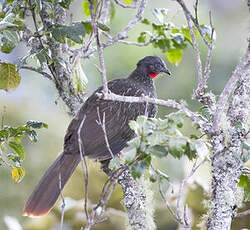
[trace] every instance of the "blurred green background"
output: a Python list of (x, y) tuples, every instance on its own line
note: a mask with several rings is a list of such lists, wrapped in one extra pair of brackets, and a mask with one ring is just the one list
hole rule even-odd
[[(0, 230), (8, 229), (4, 221), (4, 217), (9, 216), (17, 218), (24, 229), (56, 229), (56, 223), (60, 217), (60, 211), (55, 209), (47, 216), (41, 219), (32, 219), (21, 216), (23, 206), (26, 200), (43, 173), (53, 161), (62, 149), (64, 135), (71, 118), (67, 115), (65, 106), (60, 100), (53, 84), (48, 80), (32, 72), (26, 71), (21, 71), (21, 85), (13, 92), (0, 91), (0, 112), (4, 117), (4, 124), (14, 126), (22, 125), (28, 120), (38, 120), (49, 124), (49, 129), (38, 130), (39, 142), (32, 145), (28, 140), (24, 142), (27, 155), (24, 164), (27, 174), (21, 183), (16, 184), (12, 181), (9, 168), (0, 166)], [(222, 0), (209, 0), (199, 3), (199, 13), (200, 23), (209, 24), (208, 10), (211, 10), (217, 37), (212, 57), (212, 73), (208, 83), (210, 88), (216, 95), (220, 93), (235, 66), (246, 49), (246, 38), (249, 32), (248, 10), (246, 1)], [(192, 99), (192, 93), (196, 83), (196, 71), (194, 53), (190, 46), (184, 52), (182, 63), (177, 66), (169, 64), (166, 55), (150, 46), (146, 47), (128, 46), (120, 43), (106, 49), (104, 53), (108, 79), (127, 77), (135, 67), (138, 60), (147, 55), (159, 55), (167, 64), (172, 73), (172, 79), (161, 75), (155, 81), (159, 98), (165, 99), (169, 98), (178, 100), (185, 99), (193, 110), (199, 109), (200, 105)], [(203, 187), (208, 191), (209, 179), (209, 166), (206, 165), (194, 176), (192, 186), (187, 186), (188, 204), (192, 208), (194, 219), (199, 222), (199, 218), (204, 208), (201, 202), (203, 195)], [(186, 24), (182, 11), (175, 1), (155, 0), (149, 2), (144, 16), (153, 20), (152, 11), (156, 7), (169, 9), (168, 20), (179, 26)], [(190, 163), (187, 159), (177, 160), (170, 156), (165, 160), (157, 163), (171, 178), (173, 184), (178, 182), (190, 169)], [(155, 207), (156, 207), (155, 219), (159, 230), (174, 229), (178, 228), (160, 198), (156, 188), (154, 188)], [(106, 177), (99, 167), (98, 163), (90, 162), (89, 198), (93, 203), (97, 201), (101, 189)], [(83, 62), (85, 73), (89, 81), (87, 92), (90, 93), (102, 84), (99, 72), (95, 69), (99, 59), (96, 54)], [(83, 198), (83, 179), (80, 167), (74, 175), (64, 190), (64, 197), (69, 196), (77, 200)], [(121, 30), (135, 14), (134, 10), (116, 7), (116, 15), (110, 26), (113, 34)], [(110, 210), (111, 218), (93, 229), (108, 229), (121, 230), (125, 228), (125, 219), (121, 213)], [(83, 210), (83, 204), (78, 207), (65, 213), (65, 229), (80, 229), (83, 213), (75, 210)], [(11, 54), (7, 55), (0, 53), (0, 59), (14, 62), (17, 58), (25, 55), (27, 50), (22, 43)], [(75, 0), (71, 7), (74, 20), (80, 20), (84, 19), (81, 0)], [(117, 188), (108, 206), (116, 209), (123, 210), (121, 203), (122, 195), (120, 188)], [(129, 34), (129, 40), (135, 41), (141, 31), (151, 29), (139, 23)], [(250, 228), (250, 224), (248, 218), (240, 218), (233, 229)], [(160, 107), (158, 116), (163, 117), (172, 110)], [(203, 61), (206, 56), (206, 48), (200, 41), (200, 45)], [(185, 132), (189, 132), (192, 128), (187, 120)], [(191, 10), (193, 2), (191, 0), (189, 6)]]

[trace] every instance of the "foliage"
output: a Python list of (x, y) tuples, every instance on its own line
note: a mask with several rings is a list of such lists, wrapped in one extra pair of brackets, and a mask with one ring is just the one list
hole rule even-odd
[[(129, 125), (132, 130), (134, 130), (136, 137), (128, 142), (128, 147), (124, 151), (124, 163), (131, 165), (131, 173), (134, 178), (140, 178), (146, 169), (149, 169), (149, 177), (151, 181), (156, 181), (156, 178), (169, 178), (162, 173), (162, 172), (151, 167), (153, 157), (154, 158), (164, 158), (170, 155), (179, 159), (183, 156), (187, 156), (191, 160), (198, 156), (204, 159), (209, 153), (207, 141), (199, 138), (194, 135), (188, 137), (182, 134), (181, 129), (183, 125), (184, 113), (179, 112), (168, 114), (165, 119), (155, 118), (148, 118), (144, 116), (139, 116), (136, 121), (130, 121)], [(114, 168), (114, 163), (120, 164), (117, 160), (112, 160), (112, 168)]]
[[(145, 31), (141, 32), (139, 37), (137, 39), (138, 42), (141, 43), (147, 42), (147, 40), (151, 42), (154, 48), (158, 48), (162, 50), (166, 54), (169, 61), (171, 63), (178, 65), (182, 59), (183, 51), (187, 46), (189, 44), (193, 45), (188, 27), (184, 26), (178, 27), (171, 22), (166, 22), (167, 16), (167, 9), (163, 8), (156, 8), (153, 10), (153, 14), (157, 22), (152, 22), (145, 18), (141, 21), (144, 25), (151, 26), (152, 31)], [(209, 40), (211, 40), (211, 36), (212, 32), (211, 27), (206, 25), (202, 25), (201, 28)], [(194, 28), (196, 39), (198, 33), (196, 27), (192, 27)]]
[(2, 63), (0, 66), (0, 89), (6, 90), (7, 91), (12, 90), (16, 88), (17, 88), (20, 83), (21, 78), (19, 74), (16, 70), (16, 65), (9, 63)]
[(25, 153), (22, 141), (23, 138), (27, 137), (33, 142), (38, 142), (38, 137), (35, 129), (48, 128), (48, 125), (42, 122), (29, 120), (26, 124), (18, 127), (4, 126), (0, 131), (0, 165), (8, 165), (11, 169), (11, 173), (12, 179), (16, 182), (20, 182), (25, 175), (25, 170), (22, 166), (22, 163), (25, 158)]
[(245, 202), (250, 201), (250, 179), (249, 177), (245, 175), (241, 175), (240, 178), (239, 183), (238, 181), (238, 186), (244, 188), (244, 195), (245, 193), (244, 200), (247, 201)]

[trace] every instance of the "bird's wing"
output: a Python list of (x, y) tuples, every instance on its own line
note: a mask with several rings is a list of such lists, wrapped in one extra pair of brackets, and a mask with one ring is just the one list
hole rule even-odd
[[(83, 143), (84, 153), (87, 157), (103, 160), (111, 158), (107, 145), (109, 145), (113, 155), (118, 154), (125, 146), (127, 141), (131, 139), (134, 135), (134, 132), (130, 129), (128, 124), (130, 120), (134, 120), (141, 112), (145, 108), (144, 104), (127, 103), (121, 102), (100, 100), (94, 93), (85, 103), (74, 120), (73, 118), (65, 137), (65, 152), (79, 152), (79, 146), (77, 132), (83, 118), (85, 118), (81, 131), (81, 139)], [(105, 134), (103, 129), (105, 127), (107, 140), (105, 140)], [(139, 90), (136, 94), (140, 94)], [(123, 95), (127, 95), (125, 91)], [(134, 94), (136, 92), (130, 92), (130, 93)], [(105, 117), (104, 123), (103, 121), (103, 117)], [(112, 87), (110, 87), (112, 91)]]

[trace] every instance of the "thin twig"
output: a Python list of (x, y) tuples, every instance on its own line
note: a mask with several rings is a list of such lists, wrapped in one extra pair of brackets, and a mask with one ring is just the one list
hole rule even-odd
[(210, 75), (211, 71), (211, 55), (213, 47), (214, 35), (214, 30), (215, 30), (212, 22), (212, 18), (211, 11), (209, 11), (210, 25), (212, 31), (211, 32), (211, 41), (209, 43), (207, 57), (204, 70), (204, 82), (206, 83)]
[(124, 8), (135, 8), (135, 6), (127, 5), (118, 0), (114, 0), (116, 4)]
[[(168, 193), (165, 197), (160, 181), (158, 181), (158, 186), (160, 194), (166, 205), (171, 214), (175, 220), (181, 224), (181, 223), (178, 217), (174, 211), (171, 207), (169, 203), (169, 201), (168, 203), (166, 196), (167, 198), (169, 194)], [(169, 190), (170, 192), (170, 189)]]
[(129, 41), (121, 40), (116, 41), (119, 43), (120, 43), (128, 45), (133, 45), (141, 47), (143, 46), (147, 46), (151, 44), (154, 40), (151, 40), (151, 39), (147, 42), (142, 43)]
[(178, 219), (180, 219), (182, 224), (187, 227), (190, 227), (190, 221), (187, 220), (187, 215), (185, 213), (185, 205), (184, 208), (184, 213), (182, 218), (181, 205), (181, 199), (183, 194), (183, 190), (185, 185), (187, 182), (193, 175), (197, 170), (205, 161), (205, 159), (203, 160), (197, 165), (197, 159), (196, 159), (191, 170), (191, 171), (188, 176), (184, 179), (182, 181), (180, 184), (177, 198), (176, 211), (176, 213), (178, 217)]
[[(147, 4), (147, 0), (141, 0), (138, 7), (136, 16), (127, 24), (124, 29), (117, 34), (112, 38), (107, 41), (107, 42), (102, 44), (102, 47), (105, 48), (111, 46), (117, 42), (118, 41), (126, 38), (127, 37), (127, 33), (141, 20)], [(86, 50), (81, 50), (82, 54), (83, 54), (82, 57), (85, 58), (89, 57), (91, 55), (95, 52), (97, 51), (97, 47), (93, 47)], [(79, 52), (77, 49), (76, 52)]]
[(36, 15), (34, 9), (34, 7), (32, 7), (31, 0), (29, 0), (30, 9), (31, 11), (34, 24), (35, 28), (37, 34), (36, 35), (38, 38), (42, 47), (44, 47), (43, 44), (41, 37), (39, 33), (38, 24), (37, 25)]
[(36, 72), (42, 75), (46, 78), (50, 80), (52, 80), (52, 76), (46, 72), (40, 70), (30, 66), (22, 66), (18, 68), (21, 69), (25, 69)]
[(61, 215), (60, 230), (63, 230), (64, 212), (65, 214), (65, 201), (64, 197), (62, 193), (61, 176), (61, 173), (59, 173), (59, 186), (60, 194), (62, 201), (62, 206), (61, 204), (62, 211)]
[(193, 45), (195, 53), (196, 59), (196, 64), (198, 76), (198, 85), (195, 93), (197, 98), (199, 98), (201, 97), (199, 96), (204, 94), (204, 87), (205, 85), (203, 77), (202, 64), (201, 60), (200, 53), (197, 42), (195, 36), (195, 32), (193, 28), (192, 22), (191, 22), (193, 17), (188, 9), (185, 4), (183, 0), (175, 0), (179, 3), (183, 10), (186, 18), (189, 29), (189, 31)]
[(102, 77), (103, 89), (106, 94), (108, 91), (107, 83), (106, 72), (104, 61), (103, 50), (103, 46), (100, 40), (99, 35), (99, 30), (97, 24), (97, 20), (94, 11), (94, 2), (93, 0), (89, 0), (89, 6), (91, 17), (91, 22), (93, 30), (96, 40), (98, 56), (99, 56), (100, 68)]
[(199, 1), (197, 0), (196, 1), (194, 6), (195, 14), (195, 19), (198, 25), (198, 5)]
[[(119, 40), (116, 42), (128, 45), (132, 45), (139, 46), (139, 47), (146, 46), (150, 45), (153, 41), (157, 40), (157, 39), (159, 36), (155, 37), (151, 37), (149, 41), (141, 43), (137, 42), (123, 40)], [(112, 39), (112, 37), (109, 33), (103, 32), (103, 33), (107, 38)]]
[(82, 140), (81, 135), (82, 128), (86, 118), (86, 115), (83, 116), (83, 117), (80, 125), (77, 132), (78, 138), (79, 152), (81, 159), (81, 164), (83, 172), (84, 180), (84, 208), (87, 221), (88, 222), (89, 222), (88, 205), (88, 169), (85, 157)]
[(109, 144), (109, 141), (107, 135), (105, 123), (105, 111), (103, 114), (103, 119), (101, 120), (100, 114), (99, 107), (97, 107), (97, 111), (98, 119), (100, 120), (96, 121), (98, 125), (100, 125), (103, 131), (106, 144), (106, 146), (112, 158), (114, 158), (114, 156)]
[(243, 217), (250, 214), (250, 209), (247, 210), (239, 213), (237, 213), (236, 217), (238, 218), (239, 217)]

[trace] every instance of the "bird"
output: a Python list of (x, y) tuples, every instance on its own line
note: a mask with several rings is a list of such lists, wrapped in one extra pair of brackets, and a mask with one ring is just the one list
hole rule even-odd
[[(64, 138), (64, 144), (62, 153), (57, 158), (51, 166), (47, 170), (25, 204), (23, 211), (23, 216), (27, 216), (34, 217), (46, 215), (51, 209), (57, 200), (64, 186), (81, 160), (79, 141), (79, 136), (83, 147), (82, 154), (87, 157), (102, 162), (112, 159), (113, 156), (117, 156), (126, 145), (126, 143), (134, 137), (135, 133), (129, 127), (129, 121), (134, 120), (139, 116), (145, 114), (149, 117), (155, 117), (157, 113), (157, 107), (155, 104), (143, 103), (132, 103), (108, 100), (101, 99), (97, 94), (103, 92), (103, 86), (101, 86), (87, 99), (69, 125)], [(107, 82), (107, 87), (110, 92), (118, 95), (139, 97), (144, 95), (152, 98), (156, 98), (156, 90), (153, 79), (161, 73), (171, 74), (169, 70), (162, 59), (157, 56), (146, 56), (138, 62), (135, 70), (126, 78), (112, 80)], [(101, 124), (102, 120), (105, 125), (106, 135)]]

